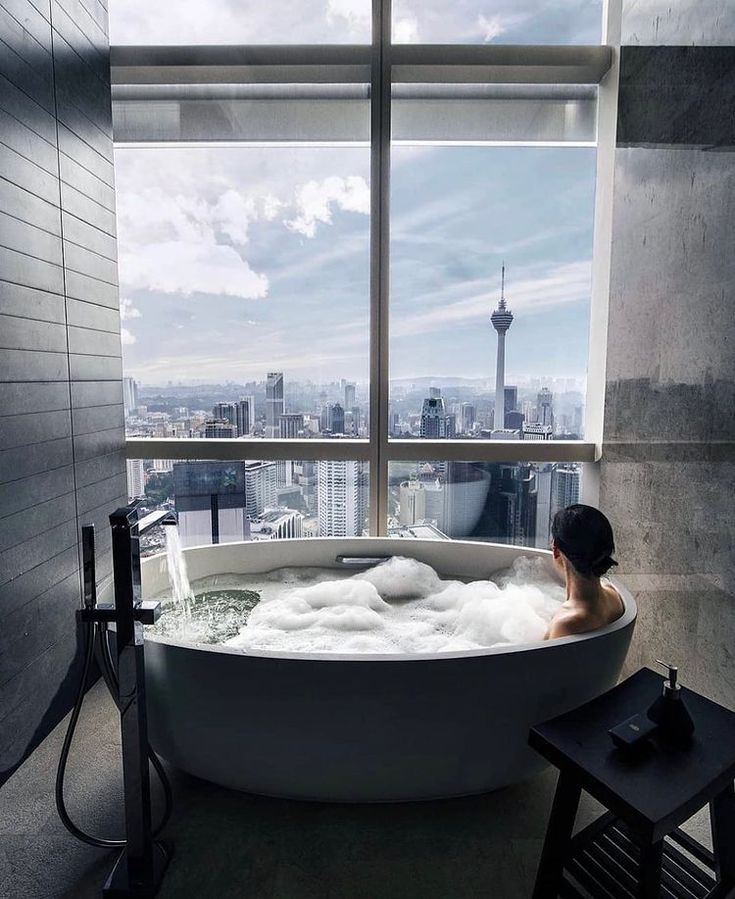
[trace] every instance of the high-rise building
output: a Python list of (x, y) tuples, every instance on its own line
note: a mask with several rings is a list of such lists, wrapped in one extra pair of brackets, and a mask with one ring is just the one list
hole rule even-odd
[(395, 437), (400, 435), (400, 417), (398, 412), (390, 408), (389, 413), (389, 435)]
[(333, 404), (324, 405), (320, 418), (320, 427), (323, 432), (329, 431), (333, 434), (344, 434), (345, 424), (345, 415), (343, 407), (338, 403)]
[(252, 540), (265, 540), (299, 538), (303, 536), (303, 524), (304, 516), (298, 511), (282, 508), (267, 511), (250, 523), (250, 532)]
[(246, 510), (252, 519), (260, 515), (267, 509), (275, 507), (277, 502), (278, 470), (277, 463), (273, 461), (244, 462), (244, 482), (245, 504)]
[(245, 540), (250, 535), (245, 509), (245, 495), (244, 462), (198, 461), (176, 462), (173, 468), (175, 501), (180, 538), (183, 546), (224, 543)]
[(124, 412), (125, 416), (132, 415), (138, 405), (138, 393), (136, 381), (131, 377), (123, 377), (123, 398)]
[(524, 425), (524, 415), (522, 412), (515, 410), (505, 412), (505, 425), (506, 429), (515, 431), (522, 433)]
[(300, 433), (304, 431), (304, 417), (302, 413), (285, 413), (280, 416), (279, 423), (279, 435), (281, 439), (294, 439), (298, 438)]
[(437, 398), (441, 397), (441, 388), (435, 387), (429, 387), (429, 398)]
[(280, 415), (285, 412), (283, 372), (271, 372), (267, 374), (266, 389), (266, 418), (265, 435), (266, 439), (274, 439), (278, 437)]
[(133, 499), (144, 496), (145, 492), (145, 483), (144, 464), (142, 459), (130, 459), (126, 461), (128, 492), (129, 499)]
[(364, 499), (361, 495), (365, 487), (364, 464), (353, 460), (344, 461), (320, 460), (317, 464), (318, 480), (317, 500), (319, 528), (319, 536), (361, 536), (364, 524)]
[(237, 426), (237, 413), (236, 404), (231, 402), (221, 402), (215, 404), (213, 408), (213, 418), (216, 420), (224, 420), (228, 422), (232, 425)]
[(550, 424), (543, 424), (539, 422), (523, 422), (523, 440), (533, 440), (537, 441), (550, 440), (553, 438), (553, 432)]
[(501, 465), (501, 474), (499, 487), (501, 516), (500, 521), (504, 533), (497, 538), (502, 542), (531, 547), (536, 546), (537, 496), (537, 483), (535, 470), (529, 463), (511, 465)]
[(212, 419), (205, 421), (205, 431), (204, 435), (206, 439), (219, 438), (233, 438), (237, 436), (237, 427), (225, 419)]
[(551, 499), (551, 519), (561, 509), (579, 502), (580, 498), (581, 478), (581, 471), (578, 465), (569, 464), (556, 466), (552, 476)]
[(239, 437), (247, 436), (252, 432), (255, 422), (255, 400), (254, 396), (246, 396), (240, 398), (236, 405), (236, 423)]
[(399, 524), (404, 525), (414, 525), (426, 519), (426, 489), (424, 484), (417, 479), (413, 478), (411, 480), (402, 482), (399, 488)]
[(446, 414), (445, 401), (440, 397), (427, 397), (423, 402), (420, 423), (420, 437), (430, 439), (450, 439), (455, 436), (456, 420), (454, 416)]
[(548, 388), (544, 387), (540, 391), (537, 396), (537, 404), (536, 411), (537, 421), (539, 424), (551, 426), (553, 430), (554, 421), (553, 416), (553, 394)]
[(344, 409), (349, 410), (353, 408), (356, 404), (356, 383), (346, 382), (344, 389)]
[(553, 463), (542, 463), (535, 466), (537, 487), (536, 537), (535, 542), (536, 547), (542, 549), (548, 549), (549, 542), (552, 496), (552, 484), (554, 468)]
[(462, 433), (466, 434), (470, 433), (476, 419), (476, 408), (472, 403), (466, 402), (461, 403), (461, 429)]
[(504, 391), (504, 409), (506, 416), (509, 412), (518, 410), (518, 390), (517, 386), (505, 386)]
[(503, 429), (505, 425), (505, 336), (513, 321), (513, 316), (506, 303), (504, 292), (505, 267), (503, 263), (501, 271), (501, 294), (497, 309), (491, 314), (491, 322), (497, 333), (497, 349), (495, 395), (494, 429)]

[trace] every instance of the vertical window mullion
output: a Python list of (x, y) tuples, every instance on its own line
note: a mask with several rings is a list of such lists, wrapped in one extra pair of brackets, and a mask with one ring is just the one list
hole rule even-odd
[(389, 370), (388, 350), (389, 232), (391, 111), (390, 43), (391, 39), (391, 0), (373, 0), (373, 21), (371, 71), (371, 211), (370, 268), (370, 496), (369, 531), (371, 536), (384, 536), (387, 531), (388, 497), (388, 416)]

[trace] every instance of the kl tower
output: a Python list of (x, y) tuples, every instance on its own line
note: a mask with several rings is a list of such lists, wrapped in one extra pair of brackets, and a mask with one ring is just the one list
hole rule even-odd
[(505, 403), (504, 394), (505, 354), (505, 336), (513, 321), (513, 315), (507, 307), (504, 295), (504, 285), (505, 267), (503, 262), (501, 273), (501, 294), (497, 309), (491, 313), (491, 322), (498, 336), (496, 374), (494, 425), (493, 430), (500, 430), (505, 428)]

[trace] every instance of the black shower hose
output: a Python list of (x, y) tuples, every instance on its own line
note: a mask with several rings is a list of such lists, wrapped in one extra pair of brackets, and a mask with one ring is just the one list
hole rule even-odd
[[(105, 839), (85, 833), (71, 819), (66, 808), (63, 795), (66, 770), (70, 749), (85, 696), (86, 687), (95, 647), (95, 633), (98, 639), (99, 659), (106, 684), (115, 703), (119, 707), (119, 686), (110, 651), (106, 624), (85, 623), (86, 637), (83, 671), (74, 705), (62, 748), (56, 775), (55, 793), (56, 805), (59, 816), (66, 829), (77, 839), (89, 845), (102, 848), (118, 848), (126, 846), (126, 839)], [(164, 812), (161, 822), (153, 832), (153, 836), (157, 836), (169, 821), (173, 807), (173, 798), (170, 783), (161, 762), (149, 745), (148, 757), (160, 780), (164, 794)]]

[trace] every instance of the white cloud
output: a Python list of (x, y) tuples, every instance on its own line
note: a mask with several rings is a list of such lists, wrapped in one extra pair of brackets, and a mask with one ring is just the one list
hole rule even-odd
[(361, 35), (370, 29), (371, 23), (371, 6), (369, 0), (328, 0), (326, 13), (328, 25), (336, 26), (345, 24), (350, 35)]
[(122, 297), (120, 299), (120, 311), (122, 320), (127, 320), (142, 317), (139, 309), (133, 306), (132, 300)]
[(121, 341), (122, 345), (131, 345), (136, 343), (136, 338), (129, 330), (125, 328), (121, 328)]
[(501, 35), (506, 31), (506, 27), (503, 23), (500, 16), (494, 15), (488, 18), (483, 13), (479, 13), (477, 21), (477, 25), (483, 36), (483, 41), (486, 43), (490, 42)]
[(394, 42), (399, 43), (414, 43), (419, 41), (419, 29), (418, 22), (414, 16), (410, 15), (400, 18), (394, 17), (392, 29), (392, 37)]
[(264, 275), (254, 272), (246, 261), (231, 246), (180, 241), (168, 241), (154, 244), (132, 246), (120, 255), (120, 266), (121, 276), (126, 286), (131, 288), (189, 295), (196, 293), (233, 296), (254, 299), (265, 297), (268, 291), (268, 280)]
[(315, 236), (318, 223), (328, 224), (332, 222), (333, 209), (335, 205), (342, 210), (368, 214), (370, 210), (370, 191), (364, 178), (352, 175), (344, 178), (337, 176), (330, 176), (319, 182), (312, 179), (297, 190), (295, 201), (297, 212), (296, 218), (284, 221), (286, 227), (310, 238)]
[(209, 210), (213, 222), (223, 234), (230, 238), (233, 242), (241, 245), (248, 242), (248, 227), (251, 221), (257, 217), (255, 200), (251, 197), (245, 197), (236, 190), (230, 189), (221, 194), (214, 205)]

